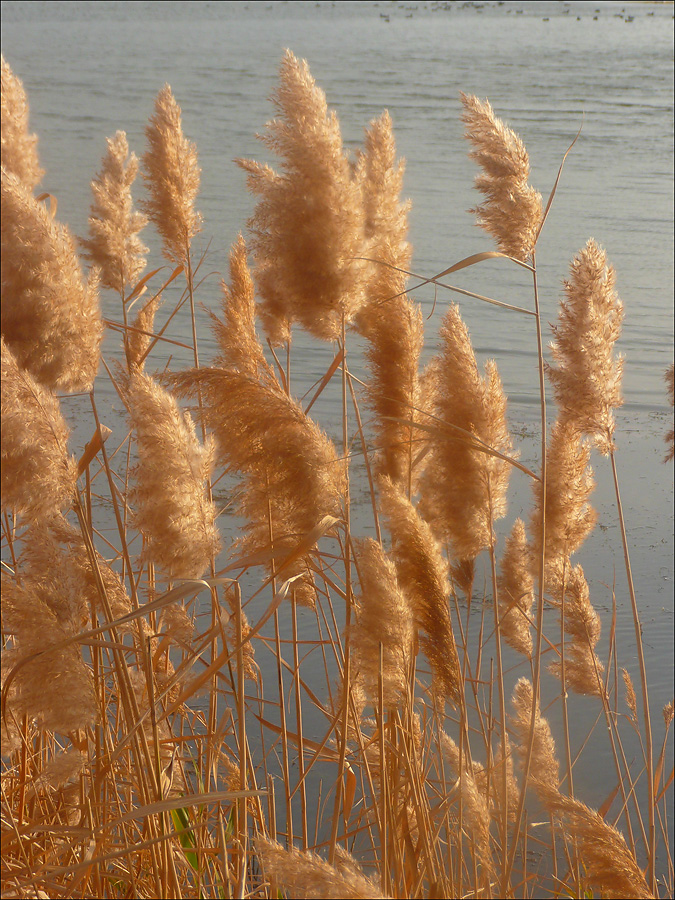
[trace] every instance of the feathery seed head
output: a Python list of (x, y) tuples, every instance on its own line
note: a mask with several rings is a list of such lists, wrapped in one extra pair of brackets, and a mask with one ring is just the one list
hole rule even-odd
[(146, 217), (134, 210), (131, 189), (138, 170), (138, 161), (135, 153), (130, 155), (125, 132), (118, 131), (114, 138), (107, 138), (108, 150), (102, 161), (102, 169), (92, 182), (93, 201), (89, 221), (90, 239), (79, 241), (84, 249), (84, 255), (94, 264), (100, 268), (102, 285), (123, 294), (127, 288), (133, 285), (146, 265), (145, 255), (148, 251), (137, 236), (147, 223)]
[(1, 164), (4, 169), (14, 175), (31, 191), (41, 180), (44, 173), (39, 164), (37, 149), (37, 137), (28, 133), (29, 110), (26, 95), (21, 81), (14, 74), (3, 56), (1, 62)]
[(43, 204), (37, 201), (27, 187), (16, 177), (2, 169), (2, 246), (1, 265), (2, 297), (1, 322), (2, 334), (20, 366), (28, 370), (40, 382), (51, 389), (69, 392), (90, 390), (98, 368), (102, 329), (98, 292), (98, 276), (95, 270), (84, 280), (73, 238), (66, 227), (54, 221)]
[(365, 692), (371, 703), (377, 703), (379, 679), (380, 643), (382, 646), (382, 673), (384, 705), (389, 708), (405, 704), (407, 693), (407, 680), (412, 655), (413, 621), (409, 603), (398, 582), (394, 563), (375, 540), (369, 539), (357, 542), (356, 561), (361, 588), (356, 621), (351, 632), (351, 645), (358, 677), (363, 680)]
[(14, 509), (32, 521), (38, 521), (51, 516), (70, 503), (75, 490), (77, 467), (75, 460), (67, 452), (69, 430), (62, 416), (58, 400), (51, 392), (36, 381), (29, 372), (21, 369), (4, 339), (0, 338), (2, 354), (1, 484), (3, 509)]
[[(555, 752), (555, 745), (548, 721), (541, 716), (537, 700), (534, 725), (534, 740), (530, 776), (538, 790), (538, 784), (545, 784), (556, 790), (560, 780), (559, 765)], [(515, 711), (513, 725), (520, 740), (519, 751), (522, 760), (528, 743), (534, 698), (532, 683), (524, 678), (520, 678), (515, 686), (512, 701)]]
[(542, 215), (542, 199), (540, 193), (528, 184), (530, 171), (528, 154), (522, 140), (495, 115), (489, 102), (460, 93), (460, 97), (464, 108), (462, 119), (466, 126), (466, 137), (475, 147), (469, 154), (484, 170), (475, 180), (476, 188), (486, 196), (485, 202), (472, 211), (477, 215), (477, 223), (497, 240), (500, 251), (521, 261), (526, 261), (534, 250)]
[(145, 130), (149, 148), (143, 157), (144, 175), (150, 198), (140, 205), (155, 225), (163, 240), (165, 257), (177, 264), (187, 265), (190, 245), (193, 238), (201, 229), (201, 216), (195, 208), (195, 202), (200, 186), (201, 171), (198, 164), (196, 145), (186, 139), (182, 131), (181, 111), (168, 84), (158, 94), (155, 103), (155, 111)]
[(211, 439), (202, 446), (197, 439), (192, 419), (181, 411), (175, 399), (148, 376), (137, 370), (132, 372), (128, 395), (131, 420), (136, 436), (139, 461), (134, 473), (135, 483), (132, 494), (136, 504), (135, 515), (136, 523), (147, 539), (146, 556), (166, 572), (169, 578), (198, 578), (219, 550), (220, 542), (215, 521), (216, 509), (207, 495), (205, 486), (213, 467), (215, 447)]
[(494, 361), (487, 361), (485, 379), (480, 378), (470, 338), (457, 306), (453, 304), (448, 309), (441, 328), (442, 347), (440, 353), (432, 362), (428, 375), (433, 399), (431, 405), (437, 427), (429, 442), (431, 450), (420, 484), (421, 493), (420, 510), (441, 540), (449, 540), (454, 558), (471, 563), (481, 550), (489, 547), (493, 540), (493, 522), (506, 513), (506, 494), (511, 467), (505, 460), (481, 450), (481, 445), (504, 454), (511, 452), (512, 444), (506, 421), (506, 399)]
[(624, 313), (623, 305), (615, 289), (615, 271), (607, 262), (606, 252), (591, 238), (585, 246), (575, 257), (570, 268), (570, 279), (564, 283), (566, 297), (561, 303), (558, 324), (553, 328), (554, 338), (551, 348), (558, 367), (547, 366), (547, 373), (552, 384), (561, 419), (573, 423), (581, 434), (590, 436), (601, 453), (608, 455), (614, 448), (613, 436), (615, 428), (614, 410), (623, 404), (621, 386), (624, 359), (614, 357), (614, 345), (619, 337)]
[(392, 556), (396, 565), (398, 581), (411, 606), (416, 623), (423, 633), (420, 643), (430, 663), (434, 688), (441, 696), (449, 698), (458, 703), (463, 695), (460, 668), (449, 611), (450, 586), (448, 579), (448, 568), (438, 543), (430, 527), (421, 517), (401, 488), (388, 478), (382, 477), (379, 481), (382, 510), (392, 537)]
[(531, 610), (534, 602), (534, 580), (532, 574), (531, 552), (527, 539), (525, 525), (521, 519), (516, 519), (506, 543), (498, 579), (498, 597), (501, 635), (511, 647), (529, 657), (532, 653), (533, 645), (530, 629)]
[(363, 256), (364, 216), (360, 184), (353, 178), (350, 164), (343, 147), (337, 115), (328, 112), (324, 93), (317, 87), (306, 63), (287, 51), (281, 64), (280, 83), (275, 99), (280, 116), (268, 123), (264, 142), (283, 159), (283, 174), (278, 174), (254, 162), (238, 161), (247, 172), (249, 189), (261, 197), (249, 225), (254, 235), (253, 248), (256, 260), (255, 279), (262, 299), (263, 323), (273, 344), (289, 336), (289, 323), (297, 321), (318, 339), (335, 340), (341, 335), (343, 318), (350, 323), (364, 300), (366, 264), (355, 258)]

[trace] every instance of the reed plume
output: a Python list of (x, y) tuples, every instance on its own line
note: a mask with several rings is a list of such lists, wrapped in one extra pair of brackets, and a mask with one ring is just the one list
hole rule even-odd
[(3, 509), (13, 509), (33, 522), (45, 519), (70, 504), (75, 490), (77, 471), (75, 460), (67, 453), (69, 431), (54, 394), (35, 380), (28, 371), (21, 369), (4, 339), (0, 338), (2, 366), (1, 476)]
[[(574, 424), (561, 417), (554, 424), (547, 448), (545, 530), (545, 550), (547, 571), (554, 580), (560, 567), (578, 549), (594, 528), (598, 515), (588, 501), (595, 486), (592, 469), (589, 464), (591, 447), (581, 440)], [(542, 538), (542, 485), (538, 480), (534, 485), (535, 504), (530, 519), (535, 556), (540, 555)]]
[(230, 286), (221, 281), (223, 320), (211, 314), (212, 330), (219, 347), (219, 353), (214, 360), (214, 365), (225, 368), (231, 368), (257, 379), (268, 381), (271, 385), (277, 385), (277, 380), (264, 355), (263, 348), (256, 332), (255, 324), (256, 312), (254, 283), (248, 267), (246, 242), (241, 234), (231, 249), (229, 258)]
[[(667, 387), (668, 396), (671, 407), (675, 405), (675, 364), (671, 364), (666, 371), (665, 375), (665, 379)], [(668, 450), (664, 460), (666, 462), (671, 461), (675, 456), (675, 429), (671, 429), (664, 438), (668, 446)]]
[(350, 163), (343, 147), (337, 115), (328, 112), (325, 94), (317, 87), (307, 64), (287, 50), (280, 67), (280, 85), (274, 100), (280, 116), (268, 123), (263, 142), (283, 159), (283, 172), (279, 174), (253, 161), (239, 160), (239, 164), (248, 172), (248, 188), (260, 197), (249, 226), (254, 236), (255, 280), (262, 299), (261, 318), (270, 341), (279, 343), (289, 338), (289, 323), (297, 321), (317, 338), (330, 341), (341, 337), (343, 320), (350, 322), (363, 302), (366, 264), (355, 257), (362, 257), (364, 219), (360, 183), (353, 178)]
[(181, 411), (175, 399), (151, 378), (140, 371), (132, 371), (128, 394), (130, 417), (137, 441), (138, 463), (135, 469), (132, 496), (135, 506), (135, 521), (147, 540), (144, 556), (162, 569), (169, 578), (198, 578), (218, 551), (220, 544), (215, 518), (216, 510), (207, 493), (206, 485), (213, 467), (215, 448), (212, 438), (200, 446), (190, 415)]
[(299, 851), (295, 848), (285, 849), (278, 843), (259, 837), (256, 842), (256, 848), (263, 865), (265, 875), (286, 888), (292, 897), (321, 900), (387, 900), (373, 881), (365, 876), (356, 862), (341, 847), (336, 847), (335, 867), (330, 865), (314, 853)]
[(8, 172), (16, 176), (29, 190), (33, 190), (45, 175), (39, 164), (37, 149), (37, 136), (28, 133), (29, 108), (22, 82), (12, 71), (10, 66), (2, 55), (1, 60), (1, 165)]
[(526, 261), (534, 251), (542, 217), (542, 199), (540, 193), (528, 184), (530, 172), (529, 157), (521, 138), (495, 116), (489, 101), (482, 102), (476, 97), (459, 93), (464, 109), (462, 119), (466, 126), (466, 136), (474, 148), (469, 154), (484, 170), (475, 178), (475, 187), (486, 196), (485, 202), (471, 211), (477, 215), (477, 224), (496, 239), (501, 252), (521, 261)]
[(500, 619), (500, 632), (503, 639), (515, 650), (531, 658), (533, 648), (532, 636), (530, 630), (531, 612), (534, 602), (534, 580), (532, 574), (531, 550), (528, 543), (524, 522), (520, 519), (516, 519), (509, 536), (507, 537), (498, 579), (498, 600)]
[(143, 175), (150, 197), (140, 205), (157, 229), (163, 241), (164, 255), (172, 262), (189, 267), (189, 250), (192, 239), (201, 229), (201, 216), (194, 206), (199, 192), (201, 172), (198, 163), (196, 146), (185, 137), (182, 130), (181, 111), (168, 84), (156, 96), (154, 113), (145, 130), (149, 147), (143, 158)]
[(392, 556), (395, 562), (398, 580), (410, 603), (416, 624), (423, 632), (420, 642), (432, 669), (433, 686), (440, 695), (459, 703), (462, 696), (462, 682), (459, 663), (449, 610), (450, 587), (448, 577), (448, 568), (440, 547), (431, 530), (401, 489), (384, 476), (380, 479), (381, 507), (392, 537)]
[[(173, 375), (171, 379), (179, 394), (194, 394), (199, 387), (203, 399), (205, 423), (217, 438), (219, 462), (229, 469), (241, 474), (246, 480), (239, 509), (247, 523), (244, 536), (235, 547), (250, 554), (264, 551), (271, 554), (289, 553), (321, 523), (325, 516), (341, 517), (346, 484), (346, 464), (338, 456), (331, 440), (278, 385), (256, 379), (235, 369), (203, 368)], [(302, 575), (300, 584), (293, 585), (298, 601), (313, 605), (315, 595), (309, 561), (305, 559), (286, 569), (285, 578)]]
[(145, 255), (148, 251), (137, 235), (147, 225), (147, 217), (134, 210), (131, 188), (138, 171), (138, 159), (134, 153), (130, 154), (125, 132), (119, 130), (113, 138), (107, 138), (108, 149), (102, 161), (101, 169), (92, 182), (91, 188), (94, 198), (89, 219), (90, 238), (80, 240), (86, 258), (99, 268), (102, 286), (118, 292), (123, 299), (128, 287), (133, 286), (146, 265)]
[(2, 169), (2, 248), (1, 265), (2, 299), (1, 321), (2, 335), (22, 368), (26, 369), (40, 382), (51, 389), (69, 392), (90, 390), (98, 369), (102, 327), (98, 296), (98, 276), (94, 270), (85, 282), (76, 252), (75, 243), (68, 229), (54, 221), (46, 209), (20, 180)]
[[(555, 751), (555, 744), (548, 721), (541, 716), (538, 700), (535, 712), (533, 749), (529, 777), (538, 795), (541, 785), (551, 786), (556, 791), (560, 781), (559, 763)], [(512, 699), (515, 712), (512, 722), (519, 739), (518, 751), (523, 761), (529, 738), (534, 698), (532, 683), (524, 678), (520, 678), (516, 684)]]
[(541, 784), (540, 792), (550, 813), (562, 817), (566, 826), (565, 832), (567, 837), (577, 839), (579, 846), (579, 854), (583, 864), (583, 884), (597, 887), (603, 895), (621, 900), (635, 900), (653, 898), (644, 876), (622, 834), (605, 820), (597, 811), (591, 809), (575, 798), (564, 796), (549, 785)]
[(417, 420), (422, 400), (419, 367), (424, 338), (421, 308), (407, 297), (405, 290), (412, 249), (407, 239), (409, 202), (400, 201), (404, 167), (403, 160), (397, 161), (391, 119), (386, 110), (379, 119), (373, 121), (366, 133), (365, 148), (357, 163), (356, 177), (362, 184), (365, 215), (365, 255), (372, 260), (366, 290), (366, 301), (357, 314), (354, 327), (369, 341), (365, 352), (371, 375), (366, 388), (368, 403), (375, 414), (375, 427), (378, 438), (377, 473), (391, 478), (413, 492), (416, 482), (413, 471), (415, 439), (413, 426), (395, 420)]
[(441, 541), (449, 541), (453, 557), (461, 563), (472, 564), (477, 554), (493, 544), (493, 522), (506, 513), (506, 494), (511, 465), (488, 451), (506, 454), (513, 448), (506, 421), (506, 400), (494, 360), (486, 362), (484, 380), (479, 374), (469, 335), (457, 306), (452, 304), (446, 313), (441, 329), (442, 349), (429, 366), (429, 379), (434, 417), (429, 456), (420, 484), (420, 511)]
[(490, 846), (491, 798), (488, 794), (487, 785), (487, 774), (484, 767), (476, 763), (469, 763), (465, 756), (461, 759), (459, 748), (449, 735), (441, 730), (440, 736), (442, 753), (458, 777), (455, 786), (461, 796), (462, 802), (462, 810), (466, 828), (475, 843), (477, 854), (484, 872), (484, 877), (490, 878), (494, 873), (494, 866)]
[[(563, 616), (563, 628), (572, 640), (565, 645), (565, 685), (578, 693), (601, 696), (603, 692), (601, 677), (605, 667), (594, 652), (601, 633), (601, 621), (590, 601), (590, 590), (581, 565), (570, 568), (566, 563), (551, 581), (556, 581), (551, 590), (553, 598), (559, 603), (564, 611)], [(560, 661), (554, 661), (548, 669), (557, 677), (562, 677), (562, 665)]]
[(367, 539), (356, 543), (356, 562), (361, 588), (355, 623), (352, 628), (350, 639), (351, 652), (357, 675), (363, 683), (366, 696), (373, 705), (377, 703), (380, 673), (380, 644), (382, 648), (382, 677), (384, 705), (388, 708), (405, 706), (410, 663), (412, 659), (413, 621), (410, 606), (398, 583), (395, 565), (375, 540)]
[[(146, 357), (151, 347), (155, 316), (161, 304), (161, 294), (151, 296), (139, 310), (125, 335), (125, 345), (128, 369), (130, 370), (134, 367), (138, 369), (143, 370)], [(127, 375), (123, 375), (122, 382), (126, 380)]]
[(623, 305), (615, 289), (615, 270), (608, 264), (605, 251), (591, 238), (570, 264), (570, 280), (564, 282), (565, 298), (562, 302), (558, 322), (553, 328), (554, 338), (551, 348), (558, 367), (547, 365), (547, 372), (553, 388), (561, 419), (574, 425), (581, 434), (592, 437), (596, 447), (605, 456), (614, 449), (615, 420), (613, 410), (623, 404), (621, 385), (624, 359), (614, 357), (614, 345), (619, 337), (624, 313)]
[(24, 714), (34, 721), (40, 730), (57, 732), (64, 735), (86, 727), (95, 721), (97, 707), (90, 673), (77, 649), (73, 646), (52, 650), (47, 649), (69, 636), (29, 579), (23, 579), (21, 584), (3, 574), (2, 594), (3, 602), (3, 628), (12, 638), (13, 646), (5, 662), (8, 668), (23, 663), (15, 672), (10, 688), (7, 711), (3, 724), (9, 723), (10, 737)]

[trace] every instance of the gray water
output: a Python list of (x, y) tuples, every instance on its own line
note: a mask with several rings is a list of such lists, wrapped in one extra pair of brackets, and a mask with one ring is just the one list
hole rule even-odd
[[(138, 156), (145, 150), (143, 132), (158, 90), (168, 81), (183, 109), (183, 130), (197, 144), (203, 175), (199, 206), (205, 221), (195, 252), (209, 248), (208, 277), (198, 296), (214, 308), (228, 249), (255, 208), (234, 158), (254, 158), (276, 164), (255, 136), (274, 113), (269, 101), (284, 48), (305, 59), (339, 116), (346, 146), (357, 148), (369, 121), (388, 107), (393, 119), (399, 153), (407, 159), (404, 193), (414, 201), (410, 217), (415, 271), (430, 277), (463, 257), (494, 246), (466, 211), (478, 201), (460, 119), (459, 90), (489, 98), (496, 112), (523, 137), (532, 161), (532, 182), (547, 198), (566, 150), (580, 129), (537, 251), (543, 319), (553, 323), (570, 260), (592, 235), (607, 250), (627, 312), (619, 350), (625, 355), (625, 406), (618, 412), (618, 465), (644, 633), (656, 734), (660, 735), (661, 709), (673, 694), (673, 468), (662, 465), (663, 437), (672, 420), (662, 375), (673, 357), (673, 4), (586, 2), (512, 3), (342, 2), (132, 2), (2, 2), (3, 54), (26, 87), (45, 177), (41, 188), (59, 198), (58, 216), (77, 234), (86, 235), (90, 179), (99, 168), (106, 138), (122, 128)], [(495, 356), (510, 400), (509, 417), (525, 463), (536, 464), (539, 405), (534, 331), (525, 317), (467, 299), (459, 300), (480, 362)], [(615, 582), (620, 658), (638, 684), (635, 644), (610, 473), (605, 460), (596, 459), (598, 527), (579, 555), (604, 622), (604, 655)], [(529, 282), (494, 261), (456, 274), (455, 284), (508, 302), (532, 307)], [(301, 394), (325, 372), (333, 351), (297, 336), (293, 347), (295, 390)], [(433, 352), (439, 319), (451, 296), (441, 295), (433, 312), (434, 294), (427, 286), (413, 293), (427, 313), (428, 356)], [(528, 486), (514, 477), (509, 515), (502, 533), (518, 514), (527, 517), (530, 501)], [(599, 806), (613, 785), (594, 774), (588, 785), (579, 774), (580, 795)], [(577, 698), (576, 747), (598, 713), (595, 702)], [(339, 398), (326, 395), (313, 411), (326, 427), (340, 420)], [(207, 360), (214, 344), (201, 315), (200, 357)], [(75, 423), (88, 404), (77, 397), (65, 403)], [(120, 317), (114, 298), (104, 297), (105, 315)], [(115, 416), (112, 389), (98, 389)], [(185, 322), (178, 322), (174, 337), (187, 335)], [(178, 354), (172, 365), (190, 362)], [(119, 352), (109, 340), (108, 356)], [(156, 239), (143, 237), (158, 252)]]

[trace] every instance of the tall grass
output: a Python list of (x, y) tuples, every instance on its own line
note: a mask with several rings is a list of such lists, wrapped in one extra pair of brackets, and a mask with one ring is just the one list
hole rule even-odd
[[(535, 256), (551, 206), (531, 184), (527, 149), (487, 103), (462, 94), (463, 116), (478, 174), (477, 222), (498, 244), (430, 277), (413, 276), (400, 162), (387, 112), (367, 127), (363, 148), (353, 160), (343, 149), (338, 121), (304, 63), (287, 52), (264, 142), (281, 160), (279, 169), (242, 159), (257, 205), (247, 232), (233, 243), (219, 311), (209, 311), (217, 353), (207, 365), (198, 352), (196, 318), (202, 264), (192, 246), (201, 223), (197, 148), (183, 135), (180, 109), (168, 85), (158, 95), (141, 167), (147, 190), (138, 213), (133, 198), (140, 163), (118, 131), (94, 179), (89, 237), (80, 237), (81, 258), (49, 195), (35, 194), (41, 175), (23, 87), (2, 60), (2, 503), (3, 509), (2, 892), (7, 897), (665, 897), (673, 894), (672, 825), (666, 800), (673, 776), (664, 769), (674, 705), (664, 708), (664, 726), (651, 720), (639, 614), (617, 477), (614, 410), (621, 404), (622, 363), (615, 351), (624, 312), (605, 251), (591, 239), (571, 263), (548, 363)], [(435, 358), (423, 370), (424, 321), (411, 292), (430, 284), (507, 310), (530, 329), (538, 363), (531, 378), (541, 406), (541, 454), (535, 471), (519, 461), (497, 363), (489, 359), (481, 372), (458, 304), (447, 305)], [(582, 567), (584, 542), (594, 528), (592, 452), (611, 465), (638, 659), (637, 687), (619, 659), (616, 618), (602, 622)], [(588, 695), (607, 743), (615, 788), (599, 810), (588, 807), (574, 789), (580, 770), (592, 777), (594, 762), (570, 727), (580, 695)], [(531, 304), (518, 307), (448, 285), (449, 275), (491, 259), (519, 268), (532, 286)], [(294, 397), (292, 337), (301, 329), (321, 343), (326, 369), (309, 400)], [(59, 397), (86, 391), (93, 435), (86, 447), (73, 447)], [(531, 512), (499, 542), (495, 523), (506, 516), (511, 475), (531, 483)], [(108, 378), (127, 414), (111, 431), (100, 421), (96, 386)], [(172, 268), (148, 271), (141, 232), (152, 222)], [(332, 391), (343, 414), (324, 428), (311, 416), (316, 399)], [(104, 327), (122, 338), (115, 360), (99, 355)], [(169, 326), (180, 311), (191, 326), (187, 342), (170, 338)], [(170, 366), (176, 343), (195, 361), (187, 371)], [(100, 290), (116, 298), (118, 316), (102, 319)], [(365, 533), (354, 528), (355, 484), (368, 500), (358, 500)], [(599, 657), (600, 629), (610, 631), (608, 655)], [(184, 284), (172, 308), (162, 299)], [(547, 410), (546, 376), (556, 403)]]

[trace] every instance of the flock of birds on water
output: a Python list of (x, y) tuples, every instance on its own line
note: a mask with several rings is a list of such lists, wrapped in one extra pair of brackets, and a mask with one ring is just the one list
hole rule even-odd
[[(487, 6), (492, 8), (504, 6), (506, 0), (498, 0), (493, 4), (486, 4), (467, 0), (456, 7), (460, 9), (473, 9), (480, 13)], [(455, 5), (447, 0), (434, 0), (430, 5), (424, 4), (423, 10), (440, 11), (451, 11)], [(621, 11), (613, 14), (614, 18), (623, 18), (626, 23), (633, 22), (635, 17), (626, 13), (626, 9), (624, 7)], [(419, 6), (406, 6), (399, 4), (398, 9), (406, 11), (406, 18), (412, 18), (415, 11), (419, 11)], [(515, 9), (508, 8), (506, 14), (514, 13), (519, 16), (525, 14), (523, 9)], [(563, 16), (571, 13), (571, 3), (566, 3), (562, 11)], [(381, 13), (380, 17), (388, 23), (391, 19), (391, 13)], [(598, 20), (601, 9), (594, 9), (593, 21)], [(542, 21), (550, 21), (550, 17), (542, 17)], [(576, 21), (581, 21), (582, 17), (577, 14)], [(651, 11), (646, 15), (653, 16), (655, 11)], [(379, 7), (379, 2), (374, 4)]]

